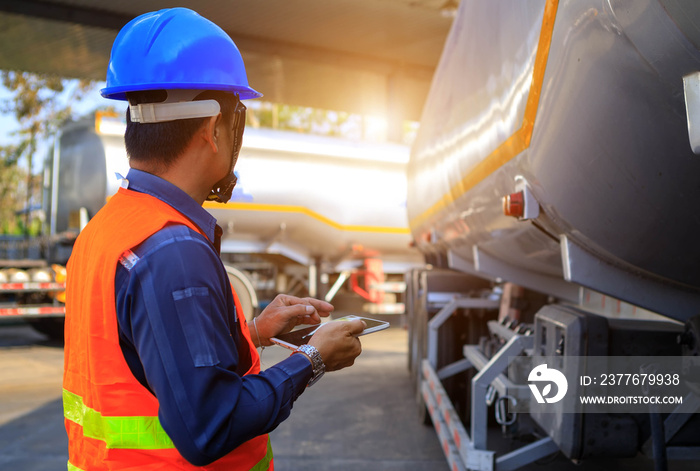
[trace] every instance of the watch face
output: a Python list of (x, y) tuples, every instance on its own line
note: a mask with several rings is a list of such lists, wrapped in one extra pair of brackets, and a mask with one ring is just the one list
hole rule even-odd
[(318, 351), (315, 347), (307, 345), (301, 345), (296, 351), (302, 352), (309, 356), (312, 362), (313, 375), (309, 382), (308, 381), (307, 387), (311, 386), (320, 379), (323, 375), (325, 371), (325, 366), (320, 355)]
[(312, 359), (314, 371), (316, 372), (325, 370), (325, 366), (319, 353), (317, 349), (313, 346), (303, 345), (298, 349), (308, 355)]

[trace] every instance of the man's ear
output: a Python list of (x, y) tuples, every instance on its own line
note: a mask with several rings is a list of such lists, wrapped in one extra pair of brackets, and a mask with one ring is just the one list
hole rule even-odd
[(215, 116), (212, 116), (206, 121), (202, 130), (204, 134), (204, 138), (208, 146), (210, 146), (214, 153), (218, 153), (218, 144), (221, 137), (221, 124), (223, 119), (221, 113), (219, 113)]

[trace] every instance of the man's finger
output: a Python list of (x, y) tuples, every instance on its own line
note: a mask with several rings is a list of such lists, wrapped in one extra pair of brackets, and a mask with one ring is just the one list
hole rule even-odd
[(289, 295), (278, 295), (277, 298), (282, 305), (291, 307), (298, 306), (304, 306), (306, 316), (307, 315), (311, 315), (318, 314), (324, 317), (327, 317), (329, 313), (333, 311), (334, 309), (333, 305), (324, 301), (313, 298), (300, 298)]
[(327, 302), (318, 299), (312, 298), (304, 298), (302, 301), (311, 305), (319, 312), (331, 312), (334, 310), (334, 306)]
[(358, 335), (362, 333), (364, 329), (368, 328), (367, 327), (366, 323), (364, 321), (358, 319), (346, 323), (350, 326), (350, 332), (354, 335)]
[(311, 306), (306, 304), (295, 304), (291, 305), (285, 306), (280, 309), (283, 313), (285, 318), (291, 319), (295, 317), (298, 318), (313, 317), (315, 313), (315, 309)]
[(283, 294), (279, 294), (276, 298), (279, 302), (285, 306), (293, 306), (301, 304), (308, 304), (303, 300), (295, 296)]

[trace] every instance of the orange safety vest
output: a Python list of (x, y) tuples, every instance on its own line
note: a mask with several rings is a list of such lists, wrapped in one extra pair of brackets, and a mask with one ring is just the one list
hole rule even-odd
[[(189, 219), (167, 204), (152, 196), (122, 188), (92, 220), (78, 237), (68, 264), (63, 393), (65, 424), (69, 441), (68, 471), (117, 470), (127, 469), (152, 470), (270, 470), (274, 468), (269, 436), (262, 435), (244, 443), (219, 460), (205, 467), (194, 467), (182, 457), (162, 427), (158, 418), (159, 404), (157, 398), (134, 377), (125, 360), (119, 342), (114, 285), (116, 267), (121, 255), (169, 224), (182, 224), (202, 233)], [(242, 332), (250, 347), (252, 364), (246, 375), (260, 373), (260, 362), (238, 300), (233, 294)]]

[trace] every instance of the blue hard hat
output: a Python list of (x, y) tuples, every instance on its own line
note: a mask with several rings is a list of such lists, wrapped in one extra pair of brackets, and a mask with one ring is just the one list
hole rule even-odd
[(106, 87), (100, 91), (102, 96), (109, 99), (126, 100), (126, 92), (165, 89), (219, 90), (238, 94), (241, 99), (259, 98), (261, 94), (249, 86), (242, 57), (234, 42), (220, 27), (191, 10), (184, 8), (172, 8), (144, 14), (130, 21), (118, 34), (113, 45), (107, 73)]

